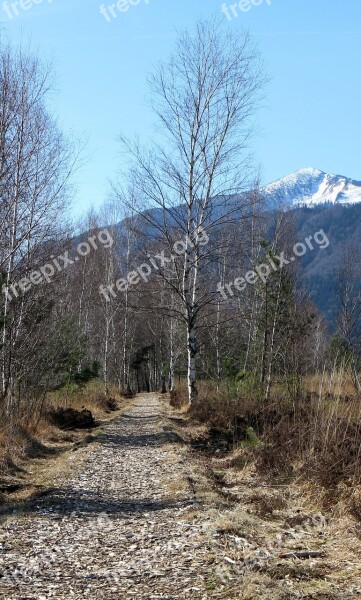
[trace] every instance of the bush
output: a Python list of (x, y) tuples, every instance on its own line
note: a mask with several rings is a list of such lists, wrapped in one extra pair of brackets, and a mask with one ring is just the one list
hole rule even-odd
[(185, 404), (186, 403), (184, 398), (180, 392), (176, 390), (174, 390), (170, 392), (170, 405), (174, 408), (178, 409), (182, 408)]
[(64, 430), (81, 429), (89, 429), (95, 427), (95, 421), (91, 411), (84, 409), (80, 411), (72, 408), (66, 408), (60, 407), (49, 413), (49, 420), (60, 429)]

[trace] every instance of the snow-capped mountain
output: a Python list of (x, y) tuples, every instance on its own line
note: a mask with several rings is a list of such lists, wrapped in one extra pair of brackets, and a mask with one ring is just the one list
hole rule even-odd
[(277, 205), (298, 206), (313, 206), (324, 203), (341, 204), (353, 204), (361, 202), (361, 182), (340, 175), (328, 174), (322, 171), (312, 168), (305, 168), (272, 183), (264, 187), (263, 191), (268, 199), (273, 203)]

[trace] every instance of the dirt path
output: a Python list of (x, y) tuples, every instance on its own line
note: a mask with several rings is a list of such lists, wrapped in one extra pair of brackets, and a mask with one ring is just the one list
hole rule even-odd
[(67, 456), (66, 461), (75, 465), (70, 474), (57, 476), (50, 491), (29, 504), (21, 514), (13, 514), (3, 524), (0, 531), (0, 597), (13, 600), (50, 598), (65, 599), (101, 598), (174, 599), (193, 598), (197, 599), (216, 597), (212, 591), (206, 591), (215, 568), (215, 560), (206, 531), (206, 523), (188, 517), (196, 506), (189, 479), (189, 472), (184, 450), (162, 427), (162, 404), (155, 393), (138, 397), (127, 412), (105, 427), (105, 432), (95, 443)]

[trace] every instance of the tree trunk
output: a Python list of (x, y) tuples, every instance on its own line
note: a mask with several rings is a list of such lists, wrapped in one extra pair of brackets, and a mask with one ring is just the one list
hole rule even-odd
[(188, 328), (188, 378), (188, 400), (190, 405), (197, 398), (198, 392), (196, 386), (196, 331), (195, 327), (192, 322)]
[(175, 385), (174, 376), (174, 368), (175, 364), (174, 353), (174, 323), (173, 318), (171, 318), (170, 331), (170, 357), (169, 378), (169, 391), (173, 393)]

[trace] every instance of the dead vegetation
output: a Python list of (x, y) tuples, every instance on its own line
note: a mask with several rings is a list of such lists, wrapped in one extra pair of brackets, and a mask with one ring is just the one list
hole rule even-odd
[(53, 411), (49, 412), (49, 418), (53, 424), (57, 426), (60, 429), (66, 430), (79, 429), (92, 429), (95, 425), (95, 421), (91, 411), (84, 409), (80, 411), (72, 408), (64, 408), (60, 407)]
[(339, 382), (335, 382), (335, 388), (331, 391), (324, 389), (318, 381), (318, 392), (306, 390), (297, 403), (291, 401), (279, 386), (270, 402), (265, 404), (240, 386), (231, 388), (224, 386), (218, 391), (209, 382), (201, 388), (199, 395), (187, 414), (196, 429), (191, 441), (192, 446), (209, 454), (221, 454), (227, 457), (233, 467), (242, 467), (255, 463), (258, 473), (267, 478), (283, 477), (313, 480), (318, 487), (335, 490), (341, 484), (352, 487), (360, 485), (361, 465), (360, 447), (361, 431), (361, 404), (355, 395), (341, 395), (338, 389)]
[(37, 483), (28, 473), (29, 461), (35, 460), (39, 461), (58, 456), (70, 448), (80, 446), (83, 442), (88, 443), (92, 437), (91, 432), (121, 412), (125, 405), (126, 399), (119, 394), (114, 386), (111, 390), (109, 395), (105, 395), (97, 382), (93, 381), (84, 386), (78, 386), (66, 387), (48, 395), (44, 409), (41, 415), (31, 419), (21, 416), (10, 424), (6, 422), (0, 431), (0, 503), (9, 499), (9, 494), (13, 494), (28, 488)]
[(172, 421), (189, 443), (203, 471), (204, 479), (198, 478), (198, 495), (211, 506), (212, 522), (217, 531), (217, 540), (225, 558), (221, 576), (229, 582), (230, 596), (236, 582), (242, 582), (242, 599), (334, 598), (338, 600), (361, 595), (361, 486), (360, 475), (361, 405), (344, 373), (339, 373), (331, 381), (314, 377), (304, 382), (304, 391), (297, 404), (290, 401), (280, 384), (266, 406), (245, 388), (223, 385), (219, 390), (210, 381), (200, 384), (198, 397), (190, 409), (186, 410), (186, 395), (181, 385), (176, 398), (179, 416), (183, 421), (181, 428), (176, 419)]

